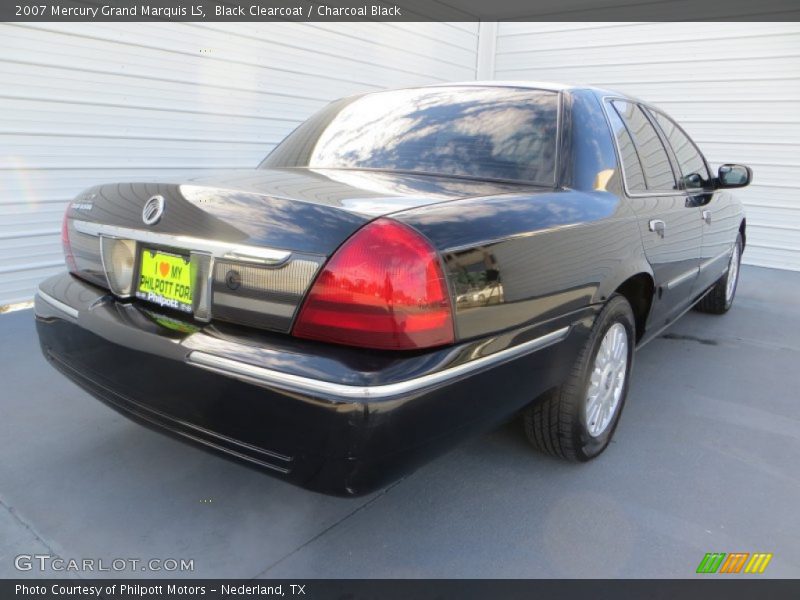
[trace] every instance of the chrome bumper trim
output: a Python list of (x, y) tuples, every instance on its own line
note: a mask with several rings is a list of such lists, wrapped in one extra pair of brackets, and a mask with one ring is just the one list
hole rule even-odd
[(47, 294), (40, 289), (37, 289), (37, 295), (45, 302), (74, 319), (78, 319), (79, 314), (78, 310), (58, 300)]
[(188, 236), (168, 234), (73, 219), (72, 224), (78, 232), (88, 235), (103, 236), (134, 240), (142, 243), (205, 252), (217, 258), (227, 258), (251, 262), (271, 267), (278, 267), (284, 264), (291, 256), (291, 252), (277, 249), (221, 242)]
[(250, 383), (270, 387), (322, 394), (353, 400), (379, 399), (399, 396), (455, 379), (466, 374), (539, 350), (563, 340), (568, 334), (570, 327), (564, 327), (553, 332), (521, 344), (435, 373), (396, 383), (372, 386), (357, 386), (334, 383), (286, 373), (198, 351), (192, 351), (186, 359), (188, 364)]

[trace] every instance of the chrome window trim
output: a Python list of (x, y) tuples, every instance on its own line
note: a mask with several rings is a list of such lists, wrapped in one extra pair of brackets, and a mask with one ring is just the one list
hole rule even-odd
[(162, 233), (73, 219), (72, 224), (78, 232), (89, 235), (113, 237), (133, 240), (140, 243), (186, 249), (206, 253), (218, 258), (228, 258), (236, 260), (246, 260), (272, 267), (279, 267), (288, 261), (292, 254), (290, 251), (256, 246), (235, 244), (187, 236)]
[(554, 162), (553, 185), (555, 188), (561, 183), (560, 179), (562, 154), (563, 153), (562, 146), (564, 142), (563, 137), (563, 115), (565, 99), (563, 90), (557, 92), (557, 102), (556, 125), (555, 139)]
[(348, 400), (382, 399), (399, 396), (452, 380), (475, 371), (533, 352), (562, 341), (568, 334), (570, 327), (566, 326), (550, 333), (501, 351), (427, 375), (396, 383), (371, 386), (363, 386), (340, 384), (287, 373), (199, 351), (193, 351), (185, 358), (188, 364), (247, 382), (263, 386), (304, 392), (324, 394)]
[(78, 319), (79, 315), (79, 311), (76, 309), (60, 301), (44, 292), (39, 287), (37, 290), (37, 295), (48, 304), (74, 319)]
[[(653, 105), (640, 101), (640, 105), (650, 112), (659, 114), (672, 123), (687, 139), (697, 152), (703, 162), (711, 181), (715, 177), (705, 156), (696, 143), (688, 134), (682, 126), (673, 118), (661, 109)], [(707, 188), (699, 187), (701, 188), (682, 188), (687, 192), (695, 192), (702, 191), (707, 193), (713, 191)], [(666, 134), (657, 122), (656, 124), (666, 138)], [(677, 155), (673, 147), (673, 153), (677, 161)], [(680, 170), (680, 164), (678, 164), (679, 172), (678, 174), (682, 177)], [(688, 195), (699, 195), (697, 193)], [(671, 146), (667, 138), (667, 143)]]

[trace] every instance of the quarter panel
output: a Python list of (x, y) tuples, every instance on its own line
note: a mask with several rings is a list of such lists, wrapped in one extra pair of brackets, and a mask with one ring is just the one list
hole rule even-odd
[(454, 298), (457, 331), (460, 339), (469, 339), (554, 318), (603, 300), (629, 275), (642, 269), (642, 250), (635, 215), (613, 194), (601, 191), (584, 193), (568, 190), (538, 195), (520, 195), (460, 202), (404, 213), (395, 217), (420, 230), (433, 242), (443, 255)]

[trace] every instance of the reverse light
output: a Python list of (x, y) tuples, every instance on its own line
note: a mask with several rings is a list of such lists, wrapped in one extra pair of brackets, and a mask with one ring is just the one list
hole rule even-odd
[(130, 296), (132, 292), (133, 274), (135, 262), (135, 252), (136, 244), (134, 240), (112, 238), (101, 235), (101, 253), (103, 265), (110, 289), (115, 295), (123, 297)]
[(376, 349), (419, 349), (447, 344), (455, 341), (450, 299), (446, 282), (437, 253), (424, 237), (409, 227), (390, 219), (383, 218), (370, 223), (355, 234), (340, 247), (319, 274), (302, 307), (293, 330), (293, 335), (297, 337)]

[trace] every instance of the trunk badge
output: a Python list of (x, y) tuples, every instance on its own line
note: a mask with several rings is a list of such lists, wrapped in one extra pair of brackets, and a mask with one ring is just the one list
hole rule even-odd
[(155, 225), (161, 218), (164, 211), (164, 198), (160, 195), (155, 195), (148, 199), (143, 208), (142, 213), (142, 220), (147, 225)]

